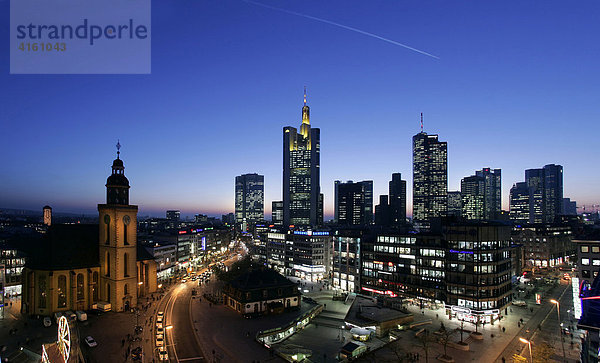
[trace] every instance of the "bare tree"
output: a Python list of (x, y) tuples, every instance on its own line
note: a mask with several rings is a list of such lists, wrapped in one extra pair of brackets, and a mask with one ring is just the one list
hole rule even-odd
[(422, 333), (418, 335), (418, 339), (419, 345), (424, 351), (425, 355), (425, 363), (428, 363), (428, 356), (429, 350), (431, 347), (431, 343), (435, 341), (434, 340), (429, 333), (428, 329), (424, 329)]
[(440, 330), (438, 330), (438, 334), (439, 338), (438, 339), (439, 343), (443, 346), (444, 350), (444, 353), (443, 358), (446, 359), (451, 359), (451, 358), (447, 353), (447, 348), (450, 342), (452, 337), (456, 332), (455, 330), (445, 329), (447, 328), (440, 328)]

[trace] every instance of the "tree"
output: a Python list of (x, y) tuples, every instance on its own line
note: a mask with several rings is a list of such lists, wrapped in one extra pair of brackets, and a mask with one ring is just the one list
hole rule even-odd
[(447, 347), (450, 342), (451, 342), (451, 338), (454, 334), (456, 332), (455, 330), (451, 330), (444, 328), (440, 328), (440, 330), (438, 330), (439, 342), (443, 347), (444, 349), (444, 354), (442, 358), (447, 359), (451, 359), (451, 357), (447, 355)]
[(431, 343), (435, 341), (434, 340), (429, 333), (428, 329), (424, 329), (422, 333), (418, 335), (417, 340), (418, 338), (419, 346), (424, 350), (425, 356), (425, 363), (428, 363), (428, 354), (430, 347), (431, 349)]

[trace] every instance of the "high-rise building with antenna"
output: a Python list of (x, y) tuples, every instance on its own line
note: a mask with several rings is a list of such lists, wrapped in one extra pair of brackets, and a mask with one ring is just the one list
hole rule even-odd
[(417, 226), (425, 227), (429, 224), (426, 222), (434, 218), (444, 216), (447, 210), (447, 143), (438, 140), (438, 135), (430, 135), (423, 131), (423, 119), (421, 113), (421, 131), (413, 137), (413, 218)]
[(294, 127), (288, 126), (283, 128), (283, 184), (284, 226), (294, 225), (299, 226), (317, 226), (323, 223), (322, 198), (320, 190), (320, 129), (310, 127), (310, 110), (307, 104), (306, 87), (304, 93), (304, 104), (302, 108), (302, 123), (299, 131)]

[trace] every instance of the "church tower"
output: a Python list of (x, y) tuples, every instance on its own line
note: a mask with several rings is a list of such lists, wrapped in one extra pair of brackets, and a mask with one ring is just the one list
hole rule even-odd
[(137, 217), (138, 207), (134, 205), (129, 205), (129, 182), (124, 173), (124, 165), (120, 157), (120, 144), (117, 142), (117, 158), (113, 161), (111, 174), (108, 178), (106, 184), (106, 204), (98, 204), (99, 218), (100, 294), (100, 300), (111, 303), (112, 311), (124, 311), (137, 305), (137, 289), (142, 288), (138, 285), (136, 259), (137, 245)]

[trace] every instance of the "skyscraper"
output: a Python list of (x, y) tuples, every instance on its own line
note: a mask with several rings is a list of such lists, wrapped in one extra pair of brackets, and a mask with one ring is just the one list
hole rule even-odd
[(283, 226), (283, 201), (272, 201), (272, 223), (276, 226)]
[(553, 222), (556, 216), (563, 214), (563, 167), (560, 165), (550, 164), (543, 167), (544, 175), (544, 213), (546, 222)]
[(235, 212), (236, 224), (252, 224), (264, 220), (264, 176), (255, 173), (237, 176), (235, 180)]
[(528, 223), (530, 219), (530, 191), (528, 187), (526, 182), (519, 182), (514, 184), (510, 191), (510, 207), (509, 218), (517, 223)]
[(529, 169), (525, 171), (525, 180), (530, 192), (530, 223), (546, 223), (553, 222), (555, 217), (563, 213), (563, 168), (561, 165), (549, 164), (540, 169)]
[(462, 199), (461, 192), (459, 191), (448, 191), (448, 200), (447, 215), (450, 216), (461, 217), (462, 215)]
[(481, 170), (476, 172), (476, 176), (484, 178), (484, 211), (483, 218), (487, 220), (497, 219), (502, 211), (501, 204), (501, 169), (484, 168)]
[(336, 222), (341, 225), (368, 225), (372, 223), (373, 219), (373, 202), (372, 198), (373, 192), (373, 181), (367, 181), (355, 182), (349, 181), (343, 184), (339, 181), (335, 181), (335, 187), (336, 195), (335, 199), (337, 203), (335, 207), (337, 218)]
[(413, 136), (413, 218), (417, 225), (426, 226), (426, 221), (432, 218), (439, 217), (445, 215), (447, 210), (447, 143), (438, 140), (438, 135), (429, 135), (421, 130), (421, 132)]
[(382, 226), (390, 226), (391, 222), (391, 218), (390, 207), (388, 203), (388, 195), (379, 195), (379, 204), (375, 208), (375, 225)]
[(484, 193), (485, 185), (485, 178), (474, 175), (472, 176), (466, 177), (461, 180), (462, 213), (462, 216), (467, 219), (484, 219), (484, 203), (485, 197)]
[(302, 108), (302, 122), (299, 133), (296, 128), (289, 126), (283, 128), (283, 192), (284, 214), (284, 225), (316, 226), (322, 224), (322, 199), (320, 191), (320, 129), (310, 127), (310, 110), (306, 103), (306, 89), (304, 96), (304, 104)]
[(401, 179), (401, 173), (392, 173), (392, 179), (389, 183), (389, 198), (390, 212), (391, 224), (396, 226), (400, 225), (405, 224), (406, 220), (406, 181)]
[(462, 216), (468, 219), (476, 219), (493, 220), (499, 217), (501, 210), (501, 169), (482, 168), (484, 169), (477, 171), (475, 175), (463, 178), (461, 182), (462, 210)]

